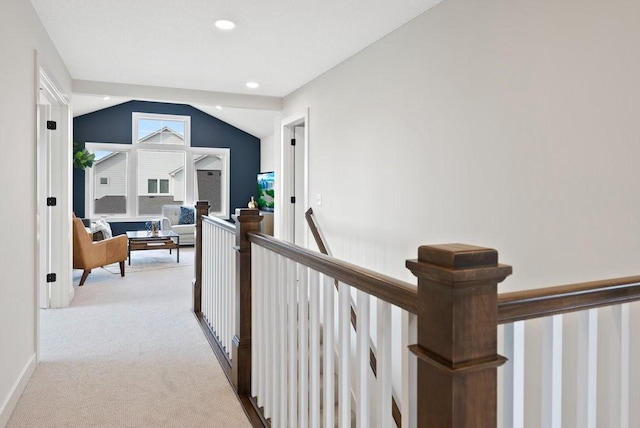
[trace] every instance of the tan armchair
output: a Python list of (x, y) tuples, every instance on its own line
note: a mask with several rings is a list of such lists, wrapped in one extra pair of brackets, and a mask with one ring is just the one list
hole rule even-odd
[(128, 255), (127, 249), (128, 241), (126, 236), (122, 235), (96, 242), (92, 241), (92, 234), (87, 231), (81, 219), (73, 217), (73, 269), (84, 269), (79, 285), (82, 286), (92, 269), (113, 263), (119, 262), (121, 276), (125, 276), (125, 261)]

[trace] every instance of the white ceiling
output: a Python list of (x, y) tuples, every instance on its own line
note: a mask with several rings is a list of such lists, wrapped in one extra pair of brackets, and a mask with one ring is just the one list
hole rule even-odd
[[(321, 1), (283, 0), (268, 2), (261, 0), (232, 1), (228, 0), (31, 0), (74, 80), (81, 80), (230, 93), (283, 97), (346, 59), (441, 1), (437, 0), (325, 0)], [(108, 106), (97, 103), (101, 98), (78, 95), (73, 97), (72, 104), (76, 115)], [(236, 30), (223, 32), (213, 26), (214, 21), (221, 18), (232, 19), (236, 24)], [(249, 80), (260, 83), (259, 89), (249, 89), (245, 85)], [(236, 110), (240, 119), (243, 109), (229, 109), (229, 116)], [(127, 100), (108, 100), (113, 104)], [(217, 110), (215, 115), (223, 120), (222, 114)], [(247, 122), (256, 119), (248, 116)]]

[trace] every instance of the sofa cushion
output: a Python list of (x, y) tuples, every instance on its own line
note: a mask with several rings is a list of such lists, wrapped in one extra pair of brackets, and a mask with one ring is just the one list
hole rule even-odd
[(179, 224), (181, 225), (188, 224), (194, 224), (195, 222), (194, 209), (195, 208), (191, 207), (180, 206)]
[(164, 205), (162, 208), (162, 216), (166, 217), (169, 221), (171, 226), (172, 225), (177, 225), (179, 221), (180, 207), (179, 205)]
[(195, 230), (195, 226), (196, 225), (193, 224), (189, 225), (176, 225), (172, 226), (171, 230), (176, 233), (180, 235), (189, 234), (193, 234)]

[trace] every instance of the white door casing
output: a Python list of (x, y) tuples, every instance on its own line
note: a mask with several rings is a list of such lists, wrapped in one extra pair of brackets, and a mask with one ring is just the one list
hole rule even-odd
[[(60, 92), (55, 84), (43, 69), (39, 68), (38, 124), (37, 161), (37, 218), (36, 222), (38, 245), (37, 257), (38, 285), (38, 307), (53, 308), (67, 307), (74, 296), (72, 280), (72, 264), (71, 205), (72, 183), (71, 114), (66, 96)], [(46, 277), (48, 273), (56, 273), (56, 282), (47, 282)], [(47, 197), (56, 197), (56, 206), (47, 206)], [(55, 121), (56, 130), (47, 129), (47, 121)]]
[[(276, 231), (276, 237), (306, 247), (308, 235), (304, 217), (308, 202), (309, 127), (308, 110), (303, 113), (296, 114), (281, 120), (280, 177), (276, 174), (276, 185), (277, 191), (274, 218), (277, 226)], [(296, 196), (296, 204), (292, 204), (290, 200), (291, 196)], [(296, 146), (291, 145), (291, 138), (296, 138)]]

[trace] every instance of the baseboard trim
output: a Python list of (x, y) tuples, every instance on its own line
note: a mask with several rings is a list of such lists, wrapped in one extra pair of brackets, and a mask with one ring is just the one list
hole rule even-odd
[(0, 427), (4, 427), (6, 426), (13, 411), (19, 399), (26, 387), (37, 366), (36, 354), (33, 354), (25, 366), (10, 392), (0, 408)]

